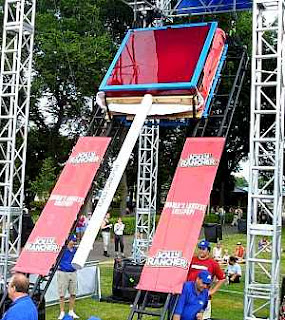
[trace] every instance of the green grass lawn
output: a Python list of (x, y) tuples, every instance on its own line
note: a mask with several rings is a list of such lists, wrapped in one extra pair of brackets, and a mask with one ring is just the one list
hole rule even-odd
[[(244, 276), (240, 284), (224, 285), (219, 292), (215, 294), (212, 303), (212, 316), (220, 319), (235, 320), (243, 320)], [(76, 311), (81, 320), (86, 320), (91, 316), (96, 316), (104, 320), (120, 320), (127, 319), (130, 310), (130, 306), (126, 304), (116, 304), (96, 301), (90, 298), (87, 298), (76, 301)], [(101, 288), (103, 297), (111, 295), (112, 287), (113, 263), (105, 263), (100, 266), (101, 272)], [(240, 241), (246, 246), (246, 235), (242, 234), (228, 234), (224, 233), (222, 243), (224, 249), (228, 249), (231, 254), (236, 246), (236, 241)], [(46, 308), (46, 320), (53, 320), (57, 319), (59, 312), (59, 306), (54, 306)], [(285, 259), (284, 252), (282, 252), (281, 274), (285, 274)], [(285, 229), (283, 229), (282, 248), (285, 248)], [(262, 270), (256, 270), (256, 271), (260, 277), (264, 277)], [(244, 264), (242, 268), (244, 274), (245, 269)]]

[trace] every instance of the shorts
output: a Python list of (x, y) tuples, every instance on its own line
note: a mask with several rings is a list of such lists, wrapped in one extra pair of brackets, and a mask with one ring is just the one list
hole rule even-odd
[(76, 231), (77, 233), (81, 232), (85, 232), (86, 228), (87, 227), (84, 226), (80, 227), (76, 227)]
[(66, 272), (58, 270), (57, 272), (58, 292), (58, 293), (60, 297), (64, 297), (66, 293), (67, 289), (69, 293), (69, 294), (74, 296), (76, 295), (77, 285), (77, 276), (76, 272)]
[(208, 300), (208, 303), (206, 308), (203, 314), (203, 318), (204, 320), (209, 319), (211, 319), (211, 300)]

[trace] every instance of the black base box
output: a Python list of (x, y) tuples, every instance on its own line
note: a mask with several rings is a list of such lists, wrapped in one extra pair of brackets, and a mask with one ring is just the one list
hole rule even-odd
[(142, 264), (135, 264), (129, 259), (115, 259), (114, 263), (113, 280), (112, 291), (113, 297), (123, 300), (132, 302), (135, 298), (137, 291), (135, 288), (139, 281), (141, 273), (143, 266)]
[(204, 229), (205, 239), (210, 242), (216, 243), (220, 240), (222, 240), (222, 228), (221, 224), (215, 223), (206, 223), (204, 224), (203, 225)]
[[(114, 264), (113, 276), (112, 293), (113, 294), (112, 298), (116, 300), (126, 301), (132, 303), (135, 299), (137, 292), (136, 287), (139, 282), (140, 276), (143, 268), (143, 264), (135, 264), (132, 260), (128, 259), (115, 259)], [(164, 304), (167, 294), (153, 292), (149, 294), (148, 302), (148, 306), (159, 307)]]

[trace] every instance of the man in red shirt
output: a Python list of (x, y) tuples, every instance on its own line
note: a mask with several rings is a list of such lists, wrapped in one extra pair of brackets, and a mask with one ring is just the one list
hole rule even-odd
[[(225, 274), (221, 268), (217, 261), (210, 257), (210, 244), (207, 240), (202, 240), (198, 245), (198, 255), (193, 257), (191, 263), (187, 278), (187, 281), (195, 281), (200, 271), (206, 270), (210, 272), (214, 280), (215, 277), (216, 281), (215, 284), (209, 289), (209, 293), (210, 297), (219, 289), (226, 280)], [(209, 319), (211, 316), (211, 301), (209, 300), (208, 306), (203, 315), (203, 319)]]

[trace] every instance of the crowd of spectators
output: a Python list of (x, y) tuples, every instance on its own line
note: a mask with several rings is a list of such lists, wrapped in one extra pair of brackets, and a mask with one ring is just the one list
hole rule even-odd
[(211, 209), (211, 213), (216, 215), (219, 216), (219, 221), (221, 225), (225, 225), (226, 221), (226, 212), (228, 212), (232, 217), (231, 225), (234, 226), (238, 226), (238, 221), (242, 219), (243, 217), (243, 213), (244, 213), (242, 208), (238, 206), (239, 207), (231, 207), (227, 208), (227, 210), (222, 206), (213, 206)]
[[(173, 320), (185, 319), (184, 313), (188, 313), (187, 320), (194, 320), (211, 319), (211, 300), (213, 296), (219, 289), (223, 283), (231, 284), (240, 283), (242, 276), (242, 271), (241, 264), (245, 263), (245, 256), (246, 252), (245, 248), (239, 240), (233, 251), (228, 248), (224, 248), (222, 243), (218, 242), (211, 250), (209, 241), (203, 240), (198, 243), (198, 253), (193, 258), (190, 267), (187, 279), (175, 310)], [(69, 238), (58, 269), (58, 286), (60, 301), (60, 313), (58, 319), (63, 319), (65, 315), (64, 306), (64, 296), (68, 290), (70, 297), (68, 315), (75, 319), (79, 318), (74, 311), (75, 299), (77, 283), (76, 276), (76, 270), (72, 268), (71, 261), (76, 251), (75, 242), (79, 243), (82, 238), (90, 220), (92, 214), (91, 212), (86, 215), (80, 213), (76, 226), (76, 236), (74, 235)], [(107, 213), (101, 225), (101, 231), (103, 242), (103, 255), (109, 258), (109, 249), (112, 232), (114, 236), (115, 257), (124, 257), (124, 238), (123, 238), (125, 226), (123, 222), (124, 216), (118, 218), (114, 226), (110, 221), (110, 213)], [(243, 210), (239, 207), (228, 209), (233, 218), (231, 224), (233, 226), (237, 226), (239, 220), (243, 218)], [(267, 252), (271, 252), (271, 245), (266, 236), (263, 236), (258, 243), (258, 249)], [(223, 207), (216, 207), (212, 212), (219, 215), (220, 224), (225, 224), (225, 216), (226, 212)], [(29, 302), (25, 290), (20, 295), (26, 298), (22, 300)], [(18, 275), (14, 280), (24, 281), (25, 279)], [(140, 239), (140, 235), (134, 238)], [(11, 319), (6, 316), (5, 320)]]

